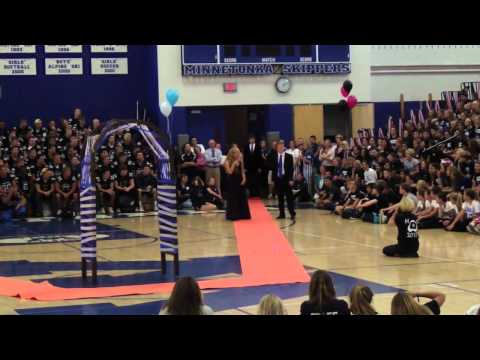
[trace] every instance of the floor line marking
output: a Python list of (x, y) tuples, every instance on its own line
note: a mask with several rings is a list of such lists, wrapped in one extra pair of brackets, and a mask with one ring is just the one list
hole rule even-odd
[[(285, 229), (286, 232), (296, 233), (300, 235), (309, 236), (317, 238), (323, 238), (330, 239), (335, 241), (342, 242), (350, 244), (353, 244), (366, 247), (378, 249), (381, 249), (382, 247), (372, 245), (353, 242), (347, 240), (339, 239), (335, 237), (327, 235), (320, 235), (312, 234)], [(468, 265), (478, 267), (480, 267), (480, 264), (472, 263), (459, 260), (445, 258), (429, 256), (422, 256), (423, 258), (436, 260), (440, 260), (444, 262), (453, 262), (459, 264)]]

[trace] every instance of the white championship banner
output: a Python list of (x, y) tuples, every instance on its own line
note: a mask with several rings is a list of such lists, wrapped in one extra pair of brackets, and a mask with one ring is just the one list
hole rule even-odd
[(34, 45), (0, 45), (0, 53), (35, 53), (36, 51), (36, 46)]
[(128, 74), (128, 58), (91, 58), (91, 67), (92, 75), (124, 75)]
[(0, 76), (13, 76), (32, 75), (37, 75), (36, 66), (36, 59), (0, 59)]
[(128, 50), (128, 46), (126, 45), (91, 45), (91, 52), (94, 53), (126, 53)]
[(83, 58), (45, 58), (45, 75), (83, 75)]
[(82, 53), (82, 45), (45, 45), (45, 53)]

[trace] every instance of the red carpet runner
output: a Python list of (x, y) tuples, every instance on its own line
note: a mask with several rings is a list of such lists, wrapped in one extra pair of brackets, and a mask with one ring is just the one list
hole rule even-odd
[[(287, 240), (260, 200), (250, 200), (249, 202), (252, 220), (235, 222), (234, 226), (242, 270), (242, 275), (239, 277), (199, 281), (201, 289), (213, 289), (297, 283), (309, 282), (309, 277), (302, 265), (294, 253)], [(132, 295), (142, 295), (158, 293), (167, 294), (172, 290), (174, 283), (168, 283), (92, 288), (62, 288), (56, 287), (47, 282), (37, 283), (29, 281), (4, 277), (0, 277), (0, 295), (40, 301), (52, 301), (110, 297)]]

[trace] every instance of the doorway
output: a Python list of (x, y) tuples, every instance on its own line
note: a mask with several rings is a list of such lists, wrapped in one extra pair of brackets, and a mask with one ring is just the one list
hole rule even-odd
[(251, 133), (259, 140), (265, 137), (265, 127), (266, 119), (265, 121), (266, 107), (264, 106), (228, 106), (224, 108), (226, 144), (229, 148), (232, 143), (236, 143), (241, 148), (248, 143), (248, 138)]
[(324, 136), (330, 138), (335, 138), (336, 134), (340, 134), (344, 136), (344, 138), (350, 138), (352, 135), (352, 118), (351, 111), (345, 111), (340, 108), (337, 104), (328, 104), (324, 106)]

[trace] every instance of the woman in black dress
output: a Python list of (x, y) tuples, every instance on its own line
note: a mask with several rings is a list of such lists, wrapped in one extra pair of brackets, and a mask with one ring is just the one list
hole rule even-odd
[(247, 195), (245, 187), (246, 180), (244, 166), (242, 156), (240, 150), (235, 147), (231, 147), (224, 165), (227, 178), (227, 194), (226, 198), (227, 204), (226, 215), (226, 219), (231, 221), (246, 219), (251, 219)]

